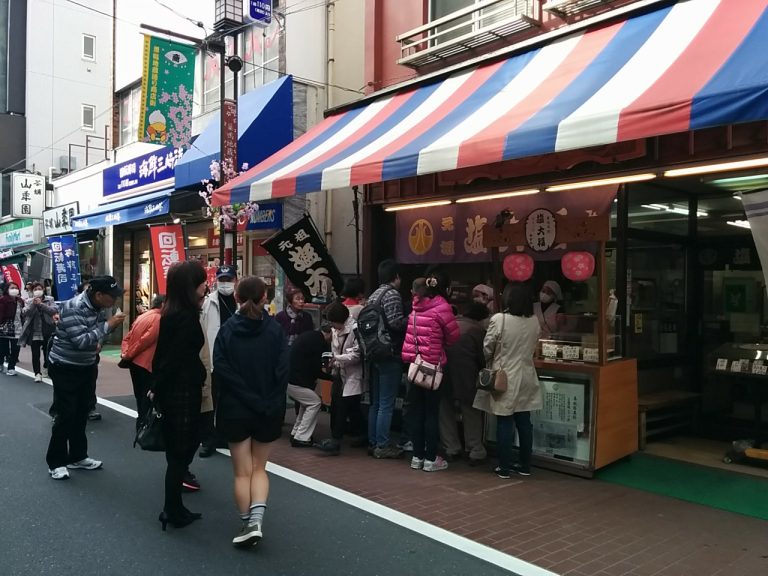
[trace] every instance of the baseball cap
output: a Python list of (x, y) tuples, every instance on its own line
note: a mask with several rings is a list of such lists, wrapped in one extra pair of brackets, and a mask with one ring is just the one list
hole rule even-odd
[(97, 276), (92, 278), (89, 283), (91, 291), (104, 293), (116, 298), (123, 296), (124, 291), (115, 278), (111, 276)]
[(221, 265), (217, 270), (216, 274), (216, 278), (219, 279), (223, 277), (226, 277), (234, 279), (237, 275), (237, 271), (236, 266), (230, 265)]

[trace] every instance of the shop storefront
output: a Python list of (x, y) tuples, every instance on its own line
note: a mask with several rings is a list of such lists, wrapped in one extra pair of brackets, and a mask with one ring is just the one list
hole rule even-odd
[[(376, 263), (391, 256), (406, 264), (405, 284), (431, 264), (444, 265), (455, 282), (457, 305), (475, 283), (489, 283), (499, 295), (519, 255), (533, 259), (529, 279), (539, 287), (549, 279), (562, 285), (562, 324), (541, 342), (537, 359), (546, 392), (534, 448), (542, 464), (587, 474), (635, 451), (654, 423), (659, 434), (693, 424), (690, 414), (699, 410), (704, 420), (724, 424), (737, 413), (741, 390), (717, 388), (716, 367), (720, 345), (760, 340), (764, 323), (765, 282), (737, 192), (748, 193), (768, 167), (768, 110), (764, 105), (768, 74), (760, 64), (768, 23), (764, 2), (745, 2), (735, 14), (730, 5), (691, 0), (669, 3), (506, 56), (378, 94), (329, 116), (321, 125), (216, 194), (218, 204), (267, 199), (346, 186), (365, 186), (363, 263), (369, 285), (375, 285)], [(722, 439), (738, 439), (738, 430), (713, 426), (696, 433)], [(720, 181), (753, 176), (729, 191)], [(575, 272), (583, 258), (590, 262), (586, 277)], [(585, 206), (585, 197), (598, 190), (599, 203)], [(724, 38), (715, 22), (734, 25)]]

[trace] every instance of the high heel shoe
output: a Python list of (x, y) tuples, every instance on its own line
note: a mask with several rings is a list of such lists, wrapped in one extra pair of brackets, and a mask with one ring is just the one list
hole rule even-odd
[(171, 524), (175, 528), (182, 528), (192, 523), (197, 518), (194, 518), (185, 514), (179, 515), (168, 514), (168, 513), (164, 511), (160, 513), (158, 520), (162, 523), (162, 530), (166, 532), (167, 524)]

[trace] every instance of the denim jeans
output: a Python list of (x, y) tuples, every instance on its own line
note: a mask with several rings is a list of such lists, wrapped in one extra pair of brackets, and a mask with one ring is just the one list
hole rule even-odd
[(388, 360), (371, 365), (371, 403), (369, 411), (368, 428), (369, 444), (378, 447), (384, 447), (389, 446), (391, 422), (395, 404), (402, 377), (402, 363), (398, 360)]
[(526, 471), (530, 470), (533, 436), (533, 428), (531, 423), (530, 412), (519, 412), (509, 416), (497, 416), (497, 450), (500, 468), (504, 471), (510, 471), (512, 464), (512, 458), (514, 435), (514, 429), (517, 428), (519, 451), (519, 467)]

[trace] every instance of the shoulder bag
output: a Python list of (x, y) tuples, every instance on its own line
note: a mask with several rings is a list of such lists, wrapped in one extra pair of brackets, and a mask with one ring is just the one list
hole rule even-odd
[(434, 391), (439, 389), (443, 376), (442, 366), (439, 364), (435, 364), (424, 361), (421, 356), (418, 349), (418, 341), (416, 325), (416, 315), (414, 312), (413, 317), (414, 338), (416, 349), (416, 356), (414, 362), (410, 363), (408, 369), (408, 381), (425, 389)]
[[(487, 367), (480, 370), (476, 386), (477, 389), (493, 393), (501, 393), (507, 391), (507, 377), (506, 372), (500, 368)], [(490, 363), (491, 367), (495, 361), (497, 364), (500, 342), (503, 337), (506, 313), (502, 313), (502, 323), (501, 330), (494, 346), (494, 352)]]
[(161, 452), (165, 451), (165, 441), (162, 429), (162, 415), (153, 402), (148, 409), (144, 422), (141, 427), (137, 430), (133, 446), (139, 445), (142, 450), (148, 451)]

